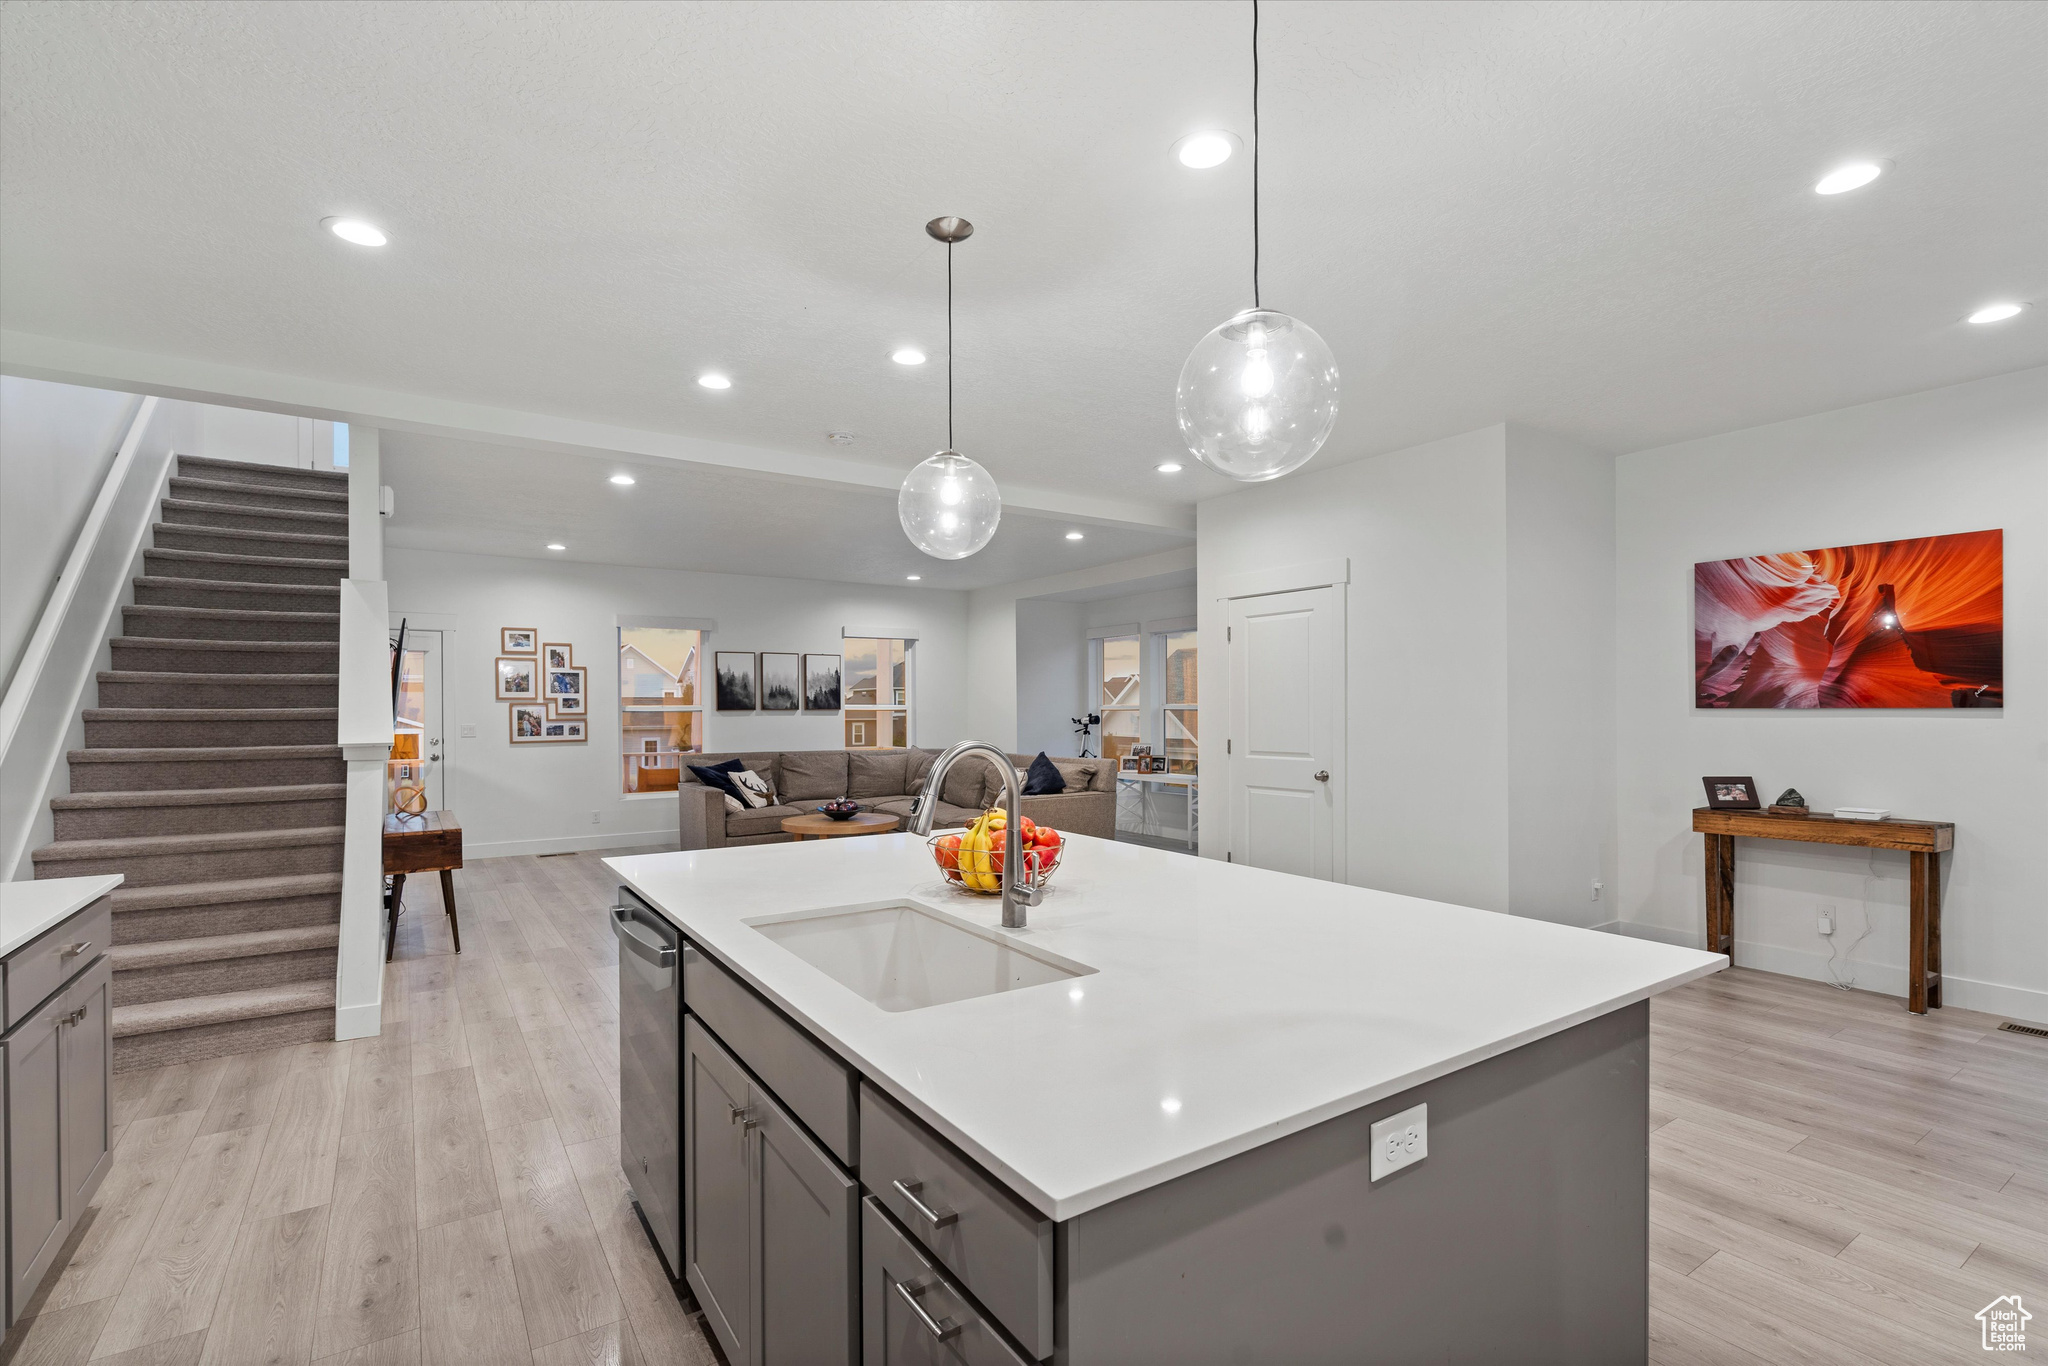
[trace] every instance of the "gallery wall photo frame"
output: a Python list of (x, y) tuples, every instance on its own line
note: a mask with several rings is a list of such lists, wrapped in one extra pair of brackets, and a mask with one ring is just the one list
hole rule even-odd
[(495, 661), (495, 700), (506, 702), (537, 701), (541, 698), (538, 662), (536, 658), (499, 656)]
[(537, 652), (538, 647), (537, 643), (538, 633), (536, 628), (501, 627), (500, 653), (504, 655), (515, 655), (534, 656)]
[(543, 643), (540, 648), (543, 667), (547, 669), (563, 669), (575, 667), (573, 657), (573, 647), (568, 643), (559, 642), (555, 643)]
[(800, 711), (803, 695), (802, 654), (787, 652), (760, 652), (758, 669), (758, 692), (760, 708), (763, 712), (795, 713)]
[(804, 682), (803, 709), (807, 712), (836, 712), (842, 709), (842, 676), (843, 660), (840, 654), (806, 654), (802, 658), (802, 674)]
[(543, 695), (559, 714), (581, 715), (586, 713), (587, 668), (580, 666), (542, 669)]
[(714, 655), (715, 695), (715, 710), (722, 712), (753, 712), (757, 710), (757, 655), (753, 652), (716, 651)]
[(546, 743), (548, 739), (546, 732), (550, 720), (546, 703), (542, 702), (515, 703), (508, 708), (508, 725), (510, 741), (514, 744)]

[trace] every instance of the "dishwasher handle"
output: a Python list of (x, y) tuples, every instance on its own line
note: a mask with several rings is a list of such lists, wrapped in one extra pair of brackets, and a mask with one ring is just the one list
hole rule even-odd
[(611, 910), (612, 926), (623, 947), (656, 968), (671, 968), (676, 963), (676, 949), (674, 945), (666, 943), (649, 931), (634, 917), (629, 907), (615, 905)]

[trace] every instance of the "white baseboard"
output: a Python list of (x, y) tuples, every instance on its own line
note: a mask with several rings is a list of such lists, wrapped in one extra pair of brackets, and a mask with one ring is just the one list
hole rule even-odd
[[(2004, 1016), (2021, 1022), (2048, 1023), (2048, 991), (1946, 975), (1943, 984), (1944, 1005)], [(1831, 982), (1826, 954), (1747, 941), (1737, 937), (1733, 959), (1739, 966), (1822, 982)], [(1856, 988), (1904, 998), (1908, 988), (1904, 966), (1856, 961), (1850, 968)], [(1691, 948), (1701, 948), (1700, 933), (1626, 921), (1618, 923), (1620, 934)]]
[(381, 989), (379, 1000), (348, 1006), (336, 1006), (335, 1038), (339, 1040), (376, 1036), (381, 1033)]
[(607, 832), (596, 835), (466, 844), (465, 858), (480, 859), (559, 853), (605, 851), (641, 851), (659, 848), (675, 848), (677, 841), (676, 831), (672, 827), (641, 832)]

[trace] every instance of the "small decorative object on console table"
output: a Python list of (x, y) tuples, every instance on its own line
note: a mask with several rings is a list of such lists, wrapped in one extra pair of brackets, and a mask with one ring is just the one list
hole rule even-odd
[(1716, 810), (1736, 810), (1761, 811), (1762, 805), (1756, 794), (1757, 788), (1753, 778), (1731, 776), (1727, 777), (1703, 777), (1709, 808)]
[(1799, 815), (1808, 814), (1809, 809), (1805, 798), (1794, 788), (1788, 788), (1768, 808), (1772, 814)]
[(1897, 819), (1849, 821), (1826, 815), (1787, 815), (1753, 811), (1700, 808), (1693, 811), (1692, 830), (1704, 834), (1706, 950), (1733, 956), (1734, 841), (1737, 836), (1906, 851), (1910, 858), (1908, 972), (1908, 1010), (1920, 1014), (1941, 1006), (1940, 869), (1938, 855), (1953, 849), (1953, 823)]

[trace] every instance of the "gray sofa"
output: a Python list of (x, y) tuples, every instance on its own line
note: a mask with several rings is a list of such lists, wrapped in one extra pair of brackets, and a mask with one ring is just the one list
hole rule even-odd
[[(684, 766), (678, 782), (680, 845), (687, 850), (788, 841), (780, 822), (787, 817), (809, 813), (825, 801), (848, 796), (867, 809), (898, 815), (908, 827), (913, 799), (923, 792), (925, 778), (940, 751), (915, 749), (896, 750), (838, 750), (685, 755), (685, 764), (710, 765), (734, 758), (773, 781), (779, 805), (729, 813), (721, 790), (703, 784)], [(1055, 758), (1068, 787), (1062, 794), (1024, 797), (1023, 815), (1061, 831), (1115, 838), (1115, 772), (1112, 760)], [(934, 828), (965, 825), (1002, 798), (1003, 781), (986, 758), (965, 758), (945, 778)], [(1035, 755), (1012, 755), (1017, 768), (1028, 767)]]

